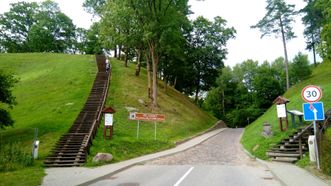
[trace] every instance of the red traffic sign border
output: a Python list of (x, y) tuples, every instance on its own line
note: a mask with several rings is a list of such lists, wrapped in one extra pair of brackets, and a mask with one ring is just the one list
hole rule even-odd
[[(301, 92), (301, 95), (302, 97), (305, 101), (310, 103), (317, 102), (321, 99), (322, 95), (322, 91), (321, 88), (315, 85), (309, 85), (305, 87), (304, 87)], [(306, 89), (308, 89), (309, 88), (315, 88), (319, 90), (320, 94), (320, 96), (314, 101), (310, 101), (305, 98), (304, 93)]]

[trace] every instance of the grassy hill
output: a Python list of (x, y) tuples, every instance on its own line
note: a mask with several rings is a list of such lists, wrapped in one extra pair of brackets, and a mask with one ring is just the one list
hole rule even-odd
[[(290, 118), (289, 119), (289, 130), (285, 132), (280, 132), (278, 125), (278, 120), (276, 111), (276, 107), (274, 104), (265, 114), (260, 117), (246, 128), (241, 141), (245, 149), (247, 150), (255, 156), (262, 159), (267, 159), (266, 152), (271, 146), (279, 142), (290, 134), (294, 131)], [(320, 87), (323, 92), (323, 96), (320, 101), (324, 103), (324, 111), (330, 109), (331, 105), (331, 85), (330, 81), (331, 77), (331, 63), (323, 63), (314, 69), (312, 76), (308, 79), (290, 88), (283, 96), (287, 98), (291, 101), (287, 105), (287, 109), (291, 110), (294, 109), (302, 111), (302, 104), (304, 101), (301, 97), (301, 91), (305, 86), (310, 85), (316, 85)], [(264, 122), (268, 122), (271, 124), (274, 135), (272, 137), (268, 138), (263, 137), (261, 134)]]
[[(40, 141), (39, 158), (32, 167), (16, 167), (16, 170), (8, 171), (0, 171), (0, 185), (39, 185), (45, 175), (42, 162), (61, 135), (67, 132), (81, 109), (87, 98), (97, 70), (94, 56), (88, 55), (74, 55), (39, 53), (31, 54), (0, 54), (0, 69), (13, 73), (20, 79), (19, 83), (15, 85), (13, 92), (17, 99), (18, 104), (10, 112), (15, 121), (14, 126), (0, 132), (0, 148), (16, 141), (26, 152), (30, 154), (34, 133), (34, 128), (38, 128), (38, 137)], [(136, 122), (128, 120), (128, 112), (126, 107), (134, 107), (140, 112), (151, 112), (149, 106), (144, 106), (150, 102), (147, 96), (147, 82), (146, 71), (143, 71), (140, 77), (135, 77), (134, 64), (125, 69), (123, 62), (112, 60), (113, 72), (107, 104), (116, 108), (113, 140), (104, 140), (102, 134), (102, 127), (99, 128), (97, 136), (93, 144), (88, 162), (91, 166), (90, 159), (98, 152), (111, 152), (114, 156), (114, 161), (120, 161), (126, 159), (172, 147), (176, 141), (184, 139), (209, 128), (216, 122), (216, 118), (210, 116), (202, 111), (192, 103), (190, 99), (170, 87), (165, 93), (161, 82), (159, 88), (159, 108), (156, 112), (166, 114), (166, 122), (157, 124), (157, 140), (154, 140), (154, 123), (141, 122), (140, 137), (136, 140)], [(145, 104), (139, 103), (139, 99), (144, 100)]]
[[(159, 108), (154, 112), (166, 115), (166, 121), (161, 123), (157, 123), (157, 137), (154, 141), (154, 123), (150, 122), (142, 122), (140, 128), (139, 139), (136, 138), (137, 128), (137, 122), (128, 120), (129, 111), (127, 109), (131, 107), (137, 109), (137, 112), (147, 113), (151, 112), (150, 104), (151, 100), (147, 96), (147, 77), (145, 69), (143, 69), (140, 77), (135, 76), (135, 68), (134, 64), (130, 64), (126, 69), (123, 62), (112, 59), (112, 76), (108, 98), (106, 104), (113, 107), (117, 111), (114, 115), (114, 131), (112, 140), (103, 140), (103, 127), (99, 130), (96, 138), (93, 143), (90, 156), (87, 164), (92, 165), (91, 160), (97, 152), (107, 152), (112, 153), (114, 157), (114, 161), (119, 161), (154, 152), (174, 146), (175, 142), (186, 138), (209, 128), (216, 122), (216, 118), (212, 117), (201, 110), (188, 98), (169, 86), (165, 92), (162, 81), (159, 82), (158, 97), (158, 104)], [(144, 104), (140, 103), (142, 99)]]
[(36, 53), (32, 54), (0, 54), (0, 69), (13, 74), (20, 80), (12, 90), (18, 104), (10, 111), (11, 115), (15, 122), (13, 127), (10, 127), (3, 131), (0, 131), (0, 147), (4, 147), (6, 144), (17, 143), (29, 153), (31, 152), (31, 148), (34, 137), (34, 128), (38, 128), (38, 138), (40, 142), (39, 154), (40, 160), (35, 162), (34, 167), (24, 168), (18, 167), (17, 171), (0, 172), (1, 181), (0, 185), (36, 185), (41, 183), (41, 179), (44, 174), (42, 164), (42, 160), (49, 152), (60, 136), (68, 130), (85, 102), (88, 95), (97, 71), (94, 56), (86, 55), (74, 55)]

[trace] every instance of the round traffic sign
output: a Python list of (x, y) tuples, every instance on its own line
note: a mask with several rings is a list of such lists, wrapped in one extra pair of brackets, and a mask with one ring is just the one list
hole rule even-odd
[(322, 92), (320, 88), (317, 86), (313, 85), (309, 85), (305, 87), (304, 87), (301, 93), (303, 99), (308, 102), (316, 102), (320, 100), (322, 96)]

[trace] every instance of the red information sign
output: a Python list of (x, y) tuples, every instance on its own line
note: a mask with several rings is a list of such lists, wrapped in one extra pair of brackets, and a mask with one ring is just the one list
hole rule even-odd
[(135, 120), (152, 121), (161, 122), (165, 121), (165, 115), (159, 114), (143, 113), (130, 113), (129, 118), (131, 120)]

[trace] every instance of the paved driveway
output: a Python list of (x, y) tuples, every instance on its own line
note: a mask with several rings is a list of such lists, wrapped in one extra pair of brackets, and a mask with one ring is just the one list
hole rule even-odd
[(173, 186), (184, 185), (196, 186), (205, 185), (278, 185), (282, 185), (274, 177), (268, 169), (248, 156), (243, 151), (239, 141), (242, 133), (244, 129), (227, 129), (222, 132), (212, 137), (198, 145), (182, 152), (172, 155), (149, 161), (116, 174), (110, 175), (94, 182), (92, 185), (119, 185), (123, 186), (138, 185), (175, 185)]

